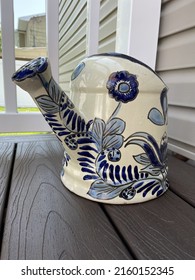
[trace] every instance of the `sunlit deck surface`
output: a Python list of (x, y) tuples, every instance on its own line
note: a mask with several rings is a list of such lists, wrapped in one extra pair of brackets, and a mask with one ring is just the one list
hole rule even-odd
[(8, 137), (0, 137), (0, 217), (1, 259), (72, 259), (76, 260), (89, 259), (195, 259), (195, 167), (171, 155), (169, 157), (169, 171), (170, 189), (158, 199), (140, 204), (130, 205), (112, 205), (96, 203), (77, 196), (66, 189), (61, 182), (60, 177), (63, 149), (54, 135), (44, 135), (42, 136)]

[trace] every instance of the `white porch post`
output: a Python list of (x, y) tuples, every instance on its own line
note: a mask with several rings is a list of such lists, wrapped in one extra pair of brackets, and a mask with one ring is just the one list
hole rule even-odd
[(87, 34), (86, 45), (86, 55), (89, 56), (95, 54), (97, 54), (98, 50), (99, 40), (99, 22), (100, 4), (100, 0), (87, 0)]
[(52, 74), (56, 82), (58, 82), (59, 78), (59, 27), (59, 0), (52, 1), (50, 0), (46, 0), (46, 23), (47, 43), (48, 57), (50, 61), (51, 64)]
[(161, 4), (161, 0), (118, 0), (117, 28), (116, 41), (116, 52), (120, 52), (129, 55), (138, 59), (145, 63), (154, 69), (155, 68), (157, 48), (159, 26), (160, 18)]
[(4, 78), (4, 89), (5, 107), (6, 113), (16, 113), (17, 111), (16, 87), (15, 86), (13, 82), (11, 81), (11, 77), (15, 71), (15, 52), (14, 29), (14, 21), (13, 4), (13, 0), (1, 0), (1, 15), (2, 37), (2, 58)]

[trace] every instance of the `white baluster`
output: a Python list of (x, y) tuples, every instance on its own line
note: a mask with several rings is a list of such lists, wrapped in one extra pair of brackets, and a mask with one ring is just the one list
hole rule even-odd
[(116, 52), (121, 52), (127, 54), (136, 58), (140, 60), (148, 65), (154, 69), (155, 67), (157, 48), (160, 17), (161, 5), (161, 0), (118, 0), (117, 26), (116, 41)]
[(14, 48), (15, 50), (14, 31), (14, 21), (13, 4), (13, 0), (1, 0), (1, 16), (2, 38), (2, 55), (4, 83), (5, 106), (6, 113), (16, 113), (17, 111), (16, 86), (15, 88), (15, 86), (11, 80), (11, 76), (15, 71), (15, 55)]
[(100, 0), (88, 0), (87, 3), (87, 37), (86, 54), (87, 56), (91, 55), (96, 54), (98, 53), (99, 37), (99, 22), (100, 4)]
[(59, 23), (59, 1), (54, 0), (56, 1), (47, 0), (46, 3), (46, 23), (47, 43), (48, 57), (50, 61), (52, 70), (53, 77), (57, 83), (58, 81), (59, 77), (59, 27), (58, 29)]

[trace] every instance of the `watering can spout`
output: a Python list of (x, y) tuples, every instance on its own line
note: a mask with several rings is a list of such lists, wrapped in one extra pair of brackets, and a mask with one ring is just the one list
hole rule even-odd
[[(44, 57), (38, 57), (23, 66), (12, 75), (12, 81), (21, 88), (29, 93), (50, 126), (61, 142), (65, 145), (65, 136), (69, 135), (74, 129), (75, 123), (71, 122), (71, 119), (74, 118), (76, 123), (76, 117), (80, 116), (80, 123), (82, 122), (83, 129), (86, 129), (85, 121), (80, 115), (76, 108), (67, 95), (60, 87), (55, 81), (52, 76), (51, 67), (48, 58)], [(79, 121), (77, 125), (79, 127)]]

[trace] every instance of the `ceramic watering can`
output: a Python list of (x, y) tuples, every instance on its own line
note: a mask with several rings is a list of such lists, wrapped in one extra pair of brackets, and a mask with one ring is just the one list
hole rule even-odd
[(131, 57), (116, 53), (109, 53), (91, 56), (83, 60), (72, 73), (70, 85), (70, 95), (66, 94), (56, 83), (53, 79), (48, 59), (43, 57), (35, 59), (23, 66), (13, 75), (12, 80), (19, 86), (30, 94), (48, 123), (65, 148), (63, 166), (61, 177), (63, 183), (69, 190), (85, 198), (100, 202), (116, 204), (127, 204), (143, 202), (157, 197), (163, 194), (168, 188), (167, 173), (167, 136), (166, 132), (167, 124), (167, 87), (155, 72), (143, 63)]

